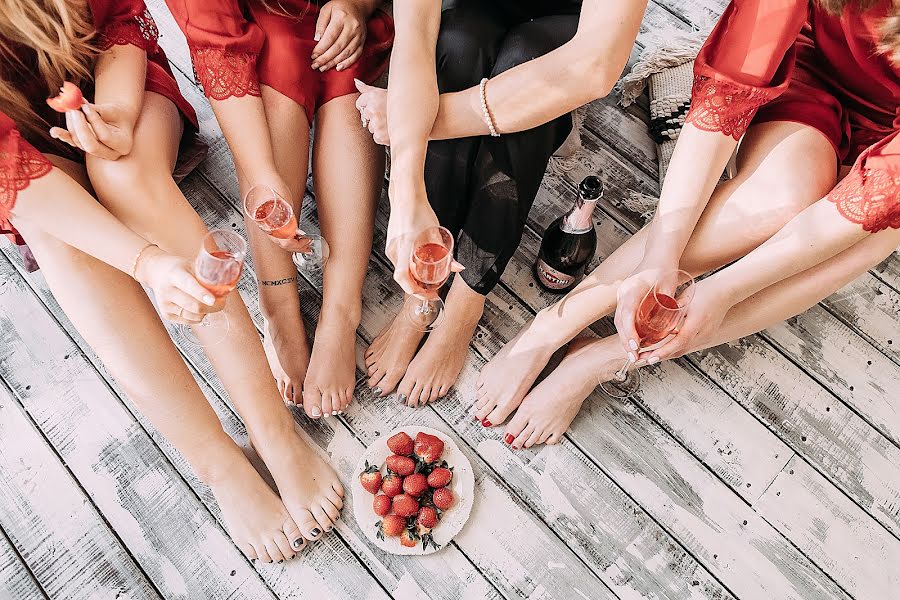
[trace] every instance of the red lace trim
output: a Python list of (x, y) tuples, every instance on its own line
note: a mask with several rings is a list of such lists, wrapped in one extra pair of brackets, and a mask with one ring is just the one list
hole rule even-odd
[(900, 169), (867, 169), (858, 163), (843, 180), (832, 190), (827, 199), (834, 202), (839, 212), (848, 220), (862, 226), (865, 231), (875, 233), (888, 228), (900, 229)]
[(196, 80), (202, 87), (206, 96), (216, 100), (222, 100), (232, 97), (239, 97), (247, 95), (260, 96), (260, 91), (257, 75), (257, 55), (250, 53), (236, 53), (217, 48), (191, 48), (191, 54)]
[(691, 107), (685, 121), (705, 131), (718, 132), (738, 140), (749, 126), (759, 107), (775, 97), (774, 91), (750, 86), (744, 86), (695, 74), (692, 92)]
[(107, 50), (116, 45), (133, 45), (144, 50), (149, 54), (157, 52), (159, 32), (154, 20), (149, 11), (145, 9), (142, 13), (130, 19), (111, 23), (100, 32), (98, 45), (101, 50)]
[(49, 173), (53, 167), (52, 163), (41, 153), (22, 139), (18, 131), (12, 130), (5, 141), (4, 146), (0, 151), (0, 223), (5, 222), (9, 214), (14, 207), (18, 192), (27, 188), (31, 181)]

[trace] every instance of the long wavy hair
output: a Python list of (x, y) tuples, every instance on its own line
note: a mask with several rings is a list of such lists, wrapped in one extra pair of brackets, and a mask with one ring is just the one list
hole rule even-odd
[[(879, 49), (889, 57), (894, 64), (900, 65), (900, 0), (892, 0), (890, 12), (881, 25), (880, 30), (881, 37), (879, 45)], [(867, 10), (877, 3), (877, 0), (817, 0), (818, 4), (828, 12), (834, 15), (839, 15), (850, 5), (854, 5), (860, 10)]]
[(44, 82), (48, 96), (55, 94), (64, 81), (69, 80), (77, 84), (91, 79), (97, 50), (92, 41), (96, 33), (85, 0), (0, 0), (0, 59), (6, 67), (0, 67), (0, 108), (15, 121), (24, 134), (50, 140), (47, 123), (36, 113), (29, 99), (18, 89), (11, 76), (13, 71), (34, 68), (22, 62), (22, 48), (30, 49), (36, 54), (37, 72), (33, 75)]

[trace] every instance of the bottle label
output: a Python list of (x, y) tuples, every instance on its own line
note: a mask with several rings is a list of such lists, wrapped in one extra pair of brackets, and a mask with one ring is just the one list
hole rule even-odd
[(575, 276), (569, 275), (552, 268), (539, 258), (536, 264), (538, 274), (542, 283), (548, 288), (558, 290), (562, 290), (567, 288), (574, 284), (576, 279)]

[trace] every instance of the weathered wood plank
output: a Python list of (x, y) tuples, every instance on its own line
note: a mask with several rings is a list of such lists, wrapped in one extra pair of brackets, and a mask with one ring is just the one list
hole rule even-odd
[(15, 600), (45, 600), (47, 597), (22, 560), (3, 531), (0, 529), (0, 598)]
[[(0, 473), (0, 524), (9, 540), (11, 555), (0, 576), (0, 596), (11, 599), (29, 596), (40, 598), (45, 596), (75, 600), (112, 599), (122, 595), (137, 599), (160, 599), (159, 595), (69, 472), (26, 415), (18, 399), (0, 380)], [(4, 357), (23, 351), (20, 342), (7, 332), (15, 327), (4, 310), (0, 315), (0, 348)], [(11, 295), (8, 291), (0, 296), (0, 307), (8, 305)], [(5, 358), (0, 361), (0, 372), (5, 372)], [(19, 590), (6, 596), (2, 590)], [(9, 572), (17, 565), (20, 572)]]
[[(0, 374), (17, 396), (33, 421), (66, 464), (155, 587), (168, 598), (227, 598), (244, 594), (260, 598), (274, 598), (229, 539), (142, 428), (112, 392), (79, 349), (41, 305), (6, 255), (0, 257), (0, 280), (7, 281), (0, 299), (3, 309), (3, 346), (8, 349), (0, 366)], [(7, 243), (2, 252), (16, 252)]]
[(795, 456), (789, 463), (758, 502), (757, 509), (783, 531), (789, 532), (790, 539), (805, 551), (853, 596), (860, 599), (888, 598), (895, 595), (900, 588), (900, 540), (890, 536), (856, 505), (829, 485), (824, 485), (817, 473), (806, 463)]

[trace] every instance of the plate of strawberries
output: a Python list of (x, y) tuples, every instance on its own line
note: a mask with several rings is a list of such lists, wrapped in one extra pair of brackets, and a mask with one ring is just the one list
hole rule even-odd
[(441, 432), (430, 428), (410, 426), (399, 428), (379, 438), (366, 450), (357, 467), (357, 477), (353, 485), (353, 507), (356, 520), (371, 542), (386, 552), (403, 555), (431, 554), (447, 544), (463, 527), (471, 511), (474, 495), (474, 476), (470, 463), (452, 439)]

